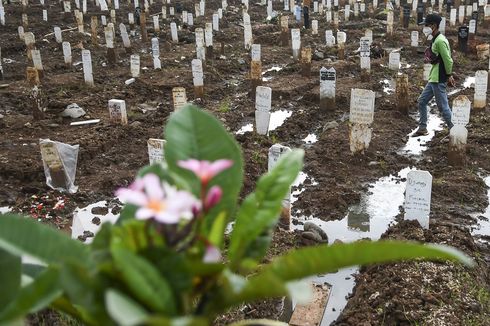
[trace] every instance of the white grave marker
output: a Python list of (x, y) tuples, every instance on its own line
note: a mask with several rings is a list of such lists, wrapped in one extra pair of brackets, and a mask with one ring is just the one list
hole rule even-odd
[(292, 45), (293, 57), (294, 59), (298, 59), (299, 57), (301, 45), (301, 38), (300, 29), (295, 28), (291, 30)]
[(399, 70), (400, 66), (400, 53), (398, 52), (390, 52), (389, 57), (389, 69), (394, 70)]
[(132, 77), (134, 78), (138, 78), (140, 74), (140, 56), (137, 54), (133, 54), (130, 58), (130, 72)]
[(486, 100), (488, 81), (488, 72), (485, 70), (478, 70), (475, 74), (475, 83), (474, 104), (474, 108), (476, 109), (485, 108), (486, 104)]
[(405, 202), (404, 206), (405, 210), (405, 220), (417, 220), (423, 228), (428, 229), (429, 227), (429, 219), (431, 200), (432, 176), (428, 171), (422, 171), (417, 170), (408, 172), (405, 195)]
[(110, 99), (108, 104), (110, 119), (111, 123), (118, 124), (126, 125), (128, 123), (126, 109), (126, 105), (124, 100), (112, 99)]
[(165, 162), (164, 153), (164, 148), (167, 140), (151, 138), (147, 141), (148, 152), (149, 158), (149, 164), (152, 165), (156, 163), (160, 163), (160, 164)]
[(84, 77), (85, 83), (89, 85), (90, 86), (94, 86), (94, 82), (92, 70), (92, 65), (91, 54), (89, 50), (82, 50), (82, 58)]
[(464, 95), (461, 95), (453, 100), (452, 107), (452, 111), (451, 122), (456, 126), (461, 126), (466, 127), (470, 120), (471, 104), (470, 100)]
[(257, 133), (262, 135), (266, 135), (268, 131), (271, 113), (270, 113), (272, 97), (272, 89), (269, 87), (257, 86), (256, 91), (256, 98), (255, 105), (256, 109), (255, 113), (256, 125), (256, 129)]
[(350, 122), (356, 124), (370, 124), (373, 122), (374, 116), (375, 92), (370, 90), (360, 89), (351, 89), (350, 110)]
[(64, 59), (65, 64), (70, 65), (72, 64), (72, 54), (71, 47), (70, 43), (65, 41), (62, 44)]
[(176, 111), (184, 107), (187, 103), (186, 91), (184, 87), (174, 87), (172, 90), (172, 95), (174, 107), (174, 111)]

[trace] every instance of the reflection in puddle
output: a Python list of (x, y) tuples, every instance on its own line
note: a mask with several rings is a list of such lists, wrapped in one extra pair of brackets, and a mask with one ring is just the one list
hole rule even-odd
[(271, 115), (269, 125), (269, 131), (272, 131), (281, 126), (285, 121), (288, 118), (292, 115), (292, 111), (284, 110), (281, 110), (277, 111), (271, 112)]
[(464, 82), (463, 84), (463, 88), (471, 88), (471, 86), (474, 86), (475, 82), (475, 77), (467, 77)]
[(253, 125), (254, 124), (250, 123), (244, 126), (239, 130), (236, 133), (237, 135), (241, 135), (246, 133), (247, 132), (252, 132), (253, 130)]
[[(476, 216), (478, 220), (478, 226), (473, 230), (472, 231), (472, 235), (475, 236), (490, 236), (490, 176), (488, 176), (484, 178), (483, 179), (485, 183), (489, 188), (487, 191), (487, 195), (489, 200), (489, 204), (486, 209), (484, 213), (482, 215), (478, 214)], [(490, 242), (487, 238), (485, 242)]]
[[(303, 216), (298, 218), (299, 221), (311, 221), (318, 225), (327, 233), (331, 245), (336, 239), (345, 242), (351, 242), (365, 238), (376, 240), (386, 231), (390, 224), (394, 222), (394, 218), (399, 214), (399, 206), (403, 205), (404, 199), (405, 183), (405, 179), (408, 173), (411, 169), (407, 167), (403, 169), (395, 176), (389, 176), (381, 178), (372, 185), (368, 193), (362, 196), (360, 203), (350, 207), (348, 213), (342, 220), (328, 221), (323, 221), (317, 218), (311, 217), (306, 218)], [(346, 296), (352, 291), (355, 282), (352, 275), (358, 271), (356, 267), (341, 269), (336, 273), (327, 274), (314, 279), (318, 283), (326, 282), (332, 285), (332, 291), (323, 318), (321, 325), (328, 325), (338, 317), (347, 302)], [(293, 193), (292, 203), (295, 201), (300, 191), (295, 198)], [(294, 226), (298, 229), (302, 229), (302, 226)]]
[(437, 114), (428, 113), (428, 121), (427, 125), (428, 135), (424, 136), (414, 137), (410, 137), (415, 133), (417, 128), (412, 131), (408, 136), (410, 136), (406, 144), (399, 152), (406, 155), (413, 155), (417, 156), (427, 149), (427, 144), (434, 136), (436, 131), (439, 131), (443, 129), (443, 121)]
[[(72, 229), (72, 238), (76, 239), (81, 236), (84, 237), (84, 232), (86, 237), (85, 243), (92, 243), (93, 237), (98, 231), (103, 223), (108, 222), (115, 223), (119, 216), (119, 214), (112, 214), (110, 207), (106, 215), (92, 213), (92, 208), (105, 208), (107, 204), (107, 201), (101, 201), (96, 203), (88, 205), (88, 206), (81, 209), (79, 208), (75, 209), (74, 213)], [(93, 223), (97, 221), (99, 223)]]
[(314, 134), (309, 134), (308, 136), (303, 139), (303, 143), (304, 142), (308, 144), (312, 144), (317, 142), (318, 140), (317, 136)]
[(383, 85), (383, 92), (388, 95), (393, 94), (395, 91), (395, 84), (394, 80), (391, 80), (385, 79), (379, 82)]
[[(311, 179), (310, 185), (313, 186), (318, 185), (318, 181), (317, 183), (314, 178), (310, 177), (305, 173), (301, 171), (292, 185), (292, 187), (298, 187), (302, 186), (307, 179)], [(291, 196), (291, 201), (290, 199), (291, 204), (297, 201), (299, 196), (305, 189), (305, 187), (301, 187), (296, 190), (292, 191)]]

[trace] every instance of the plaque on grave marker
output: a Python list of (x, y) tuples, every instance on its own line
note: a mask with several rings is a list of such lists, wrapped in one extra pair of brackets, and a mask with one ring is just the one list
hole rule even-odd
[(375, 92), (370, 90), (360, 89), (351, 89), (350, 110), (350, 122), (356, 124), (372, 124), (374, 116)]
[(417, 220), (423, 228), (428, 229), (429, 227), (429, 219), (431, 199), (432, 177), (428, 171), (420, 171), (416, 170), (414, 171), (410, 171), (407, 176), (407, 180), (405, 196), (405, 202), (404, 206), (405, 210), (405, 220)]
[(251, 50), (251, 60), (254, 61), (261, 61), (261, 45), (259, 44), (253, 44)]
[(152, 165), (156, 163), (163, 163), (165, 162), (164, 153), (164, 147), (166, 143), (166, 140), (160, 139), (150, 138), (147, 142), (149, 160), (149, 164)]
[(452, 111), (451, 122), (456, 126), (461, 126), (465, 127), (469, 122), (470, 118), (471, 104), (470, 100), (464, 95), (460, 95), (455, 99), (453, 100), (452, 107)]
[(187, 103), (186, 90), (184, 87), (174, 87), (172, 90), (172, 94), (174, 107), (174, 111), (176, 111), (184, 107)]

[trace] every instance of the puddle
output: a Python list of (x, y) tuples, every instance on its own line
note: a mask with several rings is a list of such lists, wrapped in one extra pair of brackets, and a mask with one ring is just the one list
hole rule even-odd
[[(108, 222), (114, 223), (118, 218), (119, 214), (111, 214), (111, 208), (107, 207), (107, 201), (102, 201), (89, 205), (81, 209), (79, 208), (75, 209), (73, 216), (73, 221), (71, 238), (76, 239), (80, 236), (84, 236), (85, 232), (86, 237), (85, 243), (91, 243), (93, 239), (93, 235), (97, 233), (103, 223)], [(107, 208), (108, 210), (107, 214), (97, 214), (92, 213), (92, 208)], [(98, 225), (93, 222), (96, 217), (100, 220)], [(87, 236), (89, 231), (92, 236)]]
[(390, 95), (394, 93), (395, 91), (395, 82), (396, 81), (392, 80), (385, 79), (379, 82), (383, 85), (383, 93)]
[(291, 201), (290, 199), (291, 204), (292, 204), (298, 200), (299, 195), (303, 192), (304, 192), (305, 188), (303, 185), (307, 179), (311, 179), (311, 182), (308, 184), (312, 186), (318, 185), (318, 184), (313, 177), (309, 177), (308, 174), (307, 174), (302, 171), (301, 171), (294, 182), (293, 181), (292, 187), (297, 187), (298, 189), (291, 192)]
[(308, 136), (303, 139), (303, 143), (304, 142), (308, 144), (313, 144), (317, 142), (318, 140), (317, 136), (314, 134), (309, 134)]
[(252, 132), (253, 130), (253, 123), (250, 123), (244, 126), (235, 133), (235, 134), (240, 135), (245, 134), (247, 132)]
[(271, 112), (271, 115), (269, 125), (269, 131), (272, 131), (276, 129), (282, 125), (285, 121), (288, 118), (292, 115), (292, 111), (286, 110), (281, 110), (277, 111)]
[(416, 127), (408, 136), (409, 138), (406, 145), (398, 152), (405, 155), (420, 156), (427, 148), (427, 143), (432, 140), (434, 136), (436, 131), (439, 131), (443, 129), (443, 120), (437, 114), (428, 113), (428, 121), (427, 125), (428, 135), (424, 136), (414, 137), (410, 137), (415, 133), (417, 129)]
[(11, 211), (11, 207), (7, 206), (3, 206), (5, 207), (0, 207), (0, 214), (5, 214)]
[(471, 88), (473, 86), (474, 88), (475, 82), (475, 78), (474, 76), (472, 77), (467, 77), (464, 82), (463, 84), (463, 88)]
[[(475, 216), (478, 220), (478, 226), (474, 229), (472, 231), (472, 235), (477, 237), (482, 236), (490, 236), (490, 204), (489, 204), (483, 214), (476, 214), (476, 216)], [(490, 176), (489, 176), (482, 178), (489, 189), (487, 191), (487, 195), (490, 202)], [(481, 239), (482, 242), (485, 242), (490, 243), (490, 240), (485, 240)]]
[[(375, 183), (371, 184), (368, 192), (362, 196), (359, 204), (350, 207), (347, 214), (342, 220), (330, 221), (325, 221), (312, 217), (298, 217), (298, 221), (311, 221), (320, 226), (327, 233), (330, 245), (337, 239), (343, 242), (351, 242), (365, 238), (376, 240), (384, 233), (399, 213), (399, 206), (404, 204), (405, 179), (411, 168), (403, 168), (396, 176), (391, 175), (378, 179)], [(359, 270), (356, 266), (339, 270), (338, 272), (319, 276), (313, 279), (317, 284), (326, 282), (332, 285), (330, 297), (324, 313), (321, 325), (328, 325), (337, 319), (347, 303), (346, 297), (353, 289), (355, 282), (353, 275)], [(300, 185), (308, 176), (303, 173), (296, 180), (295, 185)], [(291, 202), (296, 201), (297, 197), (305, 189), (299, 189), (293, 193)], [(304, 226), (295, 226), (293, 227), (302, 230)]]
[(451, 96), (456, 94), (462, 91), (463, 89), (458, 88), (456, 89), (455, 89), (447, 93), (448, 96)]

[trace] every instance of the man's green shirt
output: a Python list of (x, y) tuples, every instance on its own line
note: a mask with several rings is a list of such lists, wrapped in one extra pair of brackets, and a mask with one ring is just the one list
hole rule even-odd
[(432, 44), (432, 52), (440, 57), (439, 63), (433, 64), (429, 76), (429, 82), (433, 82), (437, 83), (442, 82), (447, 82), (447, 77), (451, 75), (453, 66), (453, 60), (451, 56), (451, 52), (449, 43), (446, 37), (439, 33), (436, 37)]

